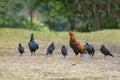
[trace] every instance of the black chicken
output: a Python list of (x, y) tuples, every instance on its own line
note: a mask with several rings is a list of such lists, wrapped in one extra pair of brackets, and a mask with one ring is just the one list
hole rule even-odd
[(47, 49), (46, 55), (50, 54), (49, 55), (49, 56), (53, 54), (53, 52), (55, 49), (54, 43), (52, 42)]
[(109, 56), (114, 57), (107, 48), (103, 45), (102, 45), (100, 49), (101, 53), (103, 53), (105, 56), (106, 59), (106, 56), (111, 55)]
[(33, 52), (35, 56), (35, 52), (39, 47), (35, 40), (34, 39), (33, 33), (32, 32), (30, 40), (28, 44), (29, 48), (31, 52), (31, 57), (33, 54)]
[(93, 46), (87, 43), (83, 46), (85, 47), (88, 54), (92, 57), (94, 56), (95, 50)]
[(24, 47), (20, 44), (22, 43), (19, 43), (18, 50), (20, 54), (19, 57), (20, 55), (21, 57), (24, 52)]
[(64, 57), (64, 59), (67, 54), (67, 48), (63, 45), (61, 48), (61, 52)]

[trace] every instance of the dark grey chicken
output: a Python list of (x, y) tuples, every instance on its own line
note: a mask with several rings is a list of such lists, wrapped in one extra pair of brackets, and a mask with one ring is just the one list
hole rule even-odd
[(87, 43), (83, 46), (85, 47), (88, 54), (92, 57), (94, 56), (95, 50), (93, 46)]
[(21, 57), (24, 52), (24, 47), (20, 44), (22, 43), (19, 43), (18, 50), (20, 54), (19, 57), (20, 55)]
[(100, 49), (101, 53), (103, 53), (105, 55), (105, 59), (107, 55), (108, 57), (108, 55), (112, 57), (114, 57), (107, 48), (103, 45), (102, 45)]
[(49, 56), (53, 54), (53, 52), (55, 49), (54, 43), (52, 42), (47, 49), (46, 55), (50, 54), (49, 55)]
[(67, 54), (67, 49), (64, 44), (61, 48), (61, 52), (64, 57), (64, 59)]
[(28, 44), (29, 48), (31, 52), (31, 57), (34, 53), (34, 56), (36, 51), (39, 47), (35, 40), (34, 39), (33, 33), (32, 32), (30, 40)]

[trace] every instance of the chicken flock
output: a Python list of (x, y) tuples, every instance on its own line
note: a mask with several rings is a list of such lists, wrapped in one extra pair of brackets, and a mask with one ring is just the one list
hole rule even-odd
[[(83, 54), (89, 54), (89, 57), (92, 57), (92, 59), (95, 53), (95, 50), (93, 46), (86, 42), (85, 45), (84, 45), (77, 41), (76, 37), (72, 31), (69, 31), (69, 35), (70, 37), (69, 41), (69, 45), (75, 54), (75, 55), (74, 59), (77, 60), (78, 60), (78, 54), (79, 56), (79, 53), (82, 58)], [(31, 53), (31, 57), (33, 54), (34, 56), (36, 51), (39, 47), (39, 46), (34, 38), (33, 32), (30, 37), (30, 41), (28, 42), (28, 46)], [(53, 56), (53, 51), (54, 53), (55, 47), (54, 42), (52, 42), (48, 47), (46, 52), (46, 56), (49, 55), (49, 56)], [(105, 45), (102, 45), (100, 49), (100, 52), (105, 55), (105, 59), (109, 54), (109, 56), (114, 57), (110, 52), (109, 49), (106, 48)], [(61, 54), (62, 54), (64, 58), (68, 55), (68, 51), (66, 46), (64, 45), (62, 45), (61, 48)], [(22, 56), (25, 51), (24, 52), (24, 48), (21, 43), (19, 43), (18, 48), (18, 50), (20, 54), (19, 56)]]

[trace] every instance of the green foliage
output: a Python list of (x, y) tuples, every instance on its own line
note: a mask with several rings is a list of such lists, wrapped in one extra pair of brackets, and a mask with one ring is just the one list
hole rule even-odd
[(107, 17), (103, 20), (104, 22), (104, 28), (108, 29), (112, 29), (119, 28), (117, 24), (117, 20), (115, 18)]
[(0, 5), (0, 27), (7, 27), (20, 26), (21, 22), (21, 20), (22, 16), (18, 15), (19, 11), (22, 9), (23, 5), (22, 6), (22, 1), (16, 0), (15, 1), (11, 0), (1, 0)]
[(8, 27), (17, 26), (17, 19), (15, 19), (19, 17), (15, 15), (0, 15), (2, 18), (0, 18), (0, 26), (3, 27), (7, 27), (10, 26)]
[(90, 32), (94, 30), (89, 26), (83, 25), (82, 25), (77, 27), (76, 26), (76, 31), (81, 32)]
[[(49, 31), (48, 27), (46, 27), (48, 26), (40, 22), (35, 18), (33, 18), (33, 30), (38, 31)], [(22, 22), (23, 26), (22, 27), (26, 29), (31, 29), (30, 26), (30, 18), (27, 19), (23, 21)]]
[[(71, 29), (82, 32), (89, 32), (94, 30), (111, 29), (120, 29), (120, 0), (0, 0), (0, 26), (3, 27), (11, 27), (16, 26), (25, 28), (30, 29), (30, 27), (29, 25), (31, 24), (31, 30), (34, 25), (34, 30), (43, 31), (40, 29), (47, 28), (45, 27), (40, 28), (42, 27), (41, 26), (36, 20), (33, 20), (33, 25), (32, 24), (32, 17), (34, 17), (34, 13), (35, 11), (39, 11), (42, 16), (43, 19), (44, 17), (45, 23), (47, 23), (50, 30), (60, 31), (67, 30), (71, 30)], [(29, 15), (31, 17), (31, 23), (29, 22), (30, 20), (28, 19)], [(78, 25), (82, 23), (85, 24), (87, 24), (87, 26), (85, 25)], [(28, 16), (20, 16), (23, 15), (25, 14)]]

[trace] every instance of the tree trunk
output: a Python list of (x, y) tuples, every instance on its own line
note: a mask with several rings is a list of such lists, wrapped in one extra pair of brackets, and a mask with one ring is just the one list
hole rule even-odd
[(48, 21), (48, 25), (51, 32), (52, 30), (52, 24), (50, 16), (50, 12), (48, 2), (46, 0), (46, 7), (48, 14), (48, 18), (49, 16), (47, 23)]
[(96, 31), (97, 30), (101, 30), (102, 29), (101, 26), (101, 17), (99, 13), (98, 12), (99, 7), (98, 9), (97, 7), (94, 3), (94, 11), (93, 9), (94, 13), (94, 16), (96, 21), (95, 26)]
[(70, 24), (70, 30), (74, 31), (75, 29), (75, 16), (70, 16), (69, 15), (68, 20)]
[(31, 9), (30, 14), (30, 28), (33, 29), (33, 11)]
[(52, 24), (50, 19), (48, 19), (48, 25), (51, 32), (52, 30)]
[(30, 16), (30, 29), (33, 29), (33, 10), (34, 12), (33, 7), (33, 1), (31, 4), (30, 10), (30, 14), (29, 12)]

